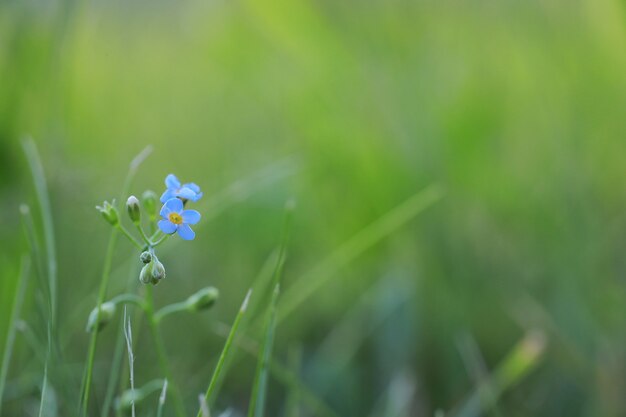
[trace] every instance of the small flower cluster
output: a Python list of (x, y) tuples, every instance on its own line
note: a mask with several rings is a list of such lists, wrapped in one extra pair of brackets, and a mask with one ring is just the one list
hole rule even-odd
[[(168, 174), (165, 180), (166, 189), (159, 199), (162, 204), (159, 214), (161, 218), (157, 223), (157, 195), (151, 191), (143, 192), (142, 201), (132, 195), (127, 199), (126, 208), (129, 218), (137, 229), (143, 242), (136, 239), (121, 223), (119, 214), (115, 206), (115, 202), (111, 203), (105, 201), (102, 206), (96, 207), (108, 223), (117, 228), (138, 248), (143, 251), (140, 258), (144, 265), (140, 274), (140, 281), (145, 284), (151, 283), (155, 285), (165, 277), (165, 269), (155, 254), (154, 248), (164, 241), (168, 236), (177, 233), (184, 240), (191, 240), (195, 239), (195, 233), (190, 226), (199, 223), (201, 216), (197, 210), (185, 210), (185, 206), (189, 201), (196, 202), (204, 195), (196, 183), (188, 183), (182, 184), (174, 174)], [(142, 225), (142, 210), (147, 214), (149, 226), (152, 236), (146, 234)]]

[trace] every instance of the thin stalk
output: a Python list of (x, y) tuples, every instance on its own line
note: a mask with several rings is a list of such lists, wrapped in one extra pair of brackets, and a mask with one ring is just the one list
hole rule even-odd
[[(170, 235), (166, 234), (163, 234), (157, 241), (153, 241), (151, 244), (152, 247), (155, 247), (159, 245), (167, 239)], [(157, 234), (158, 236), (158, 233)]]
[(145, 247), (138, 241), (137, 241), (135, 237), (120, 223), (116, 226), (129, 240), (132, 243), (140, 250), (141, 250)]
[(21, 141), (32, 173), (37, 197), (41, 211), (47, 262), (47, 276), (49, 283), (51, 313), (50, 322), (53, 329), (56, 325), (56, 318), (57, 310), (56, 306), (57, 296), (57, 272), (56, 249), (55, 238), (51, 208), (44, 170), (35, 144), (31, 137)]
[(51, 325), (52, 324), (48, 323), (48, 349), (46, 355), (44, 370), (44, 375), (43, 379), (41, 397), (39, 413), (39, 417), (45, 416), (49, 411), (48, 396), (48, 366), (50, 361), (51, 351)]
[(268, 312), (265, 327), (265, 338), (261, 350), (257, 364), (256, 374), (251, 396), (248, 412), (248, 417), (263, 417), (267, 388), (268, 370), (270, 363), (272, 346), (274, 341), (276, 308), (279, 292), (279, 284), (276, 284)]
[[(128, 354), (129, 368), (129, 373), (130, 387), (133, 392), (134, 390), (134, 357), (133, 350), (132, 333), (132, 329), (130, 320), (127, 316), (127, 310), (125, 307), (124, 312), (124, 334), (125, 336)], [(136, 412), (134, 399), (131, 399), (131, 411), (132, 417), (136, 417)]]
[(172, 314), (183, 311), (187, 311), (187, 305), (186, 301), (170, 304), (164, 307), (159, 310), (154, 314), (154, 318), (157, 323), (160, 323), (162, 319)]
[[(97, 342), (99, 332), (95, 329), (91, 334), (88, 352), (87, 363), (83, 380), (81, 415), (87, 416), (89, 397)], [(104, 260), (104, 265), (100, 285), (96, 310), (99, 317), (100, 312), (100, 307), (104, 300), (109, 279), (114, 250), (118, 234), (117, 229), (113, 228), (111, 232)], [(98, 322), (99, 318), (98, 316), (95, 321)]]
[(135, 294), (126, 293), (124, 294), (120, 294), (109, 301), (115, 304), (122, 303), (128, 303), (133, 304), (145, 310), (146, 306), (145, 300)]
[[(297, 374), (274, 359), (270, 364), (270, 370), (275, 378), (291, 391), (297, 392), (303, 404), (307, 405), (310, 410), (321, 417), (339, 417), (339, 415), (315, 393), (303, 383)], [(244, 352), (258, 359), (259, 355), (258, 349), (251, 344), (248, 340), (241, 340), (236, 343)], [(226, 337), (225, 333), (221, 331), (214, 331), (219, 336)], [(227, 330), (228, 326), (223, 323), (223, 327)], [(230, 331), (232, 334), (232, 327)]]
[(134, 223), (134, 224), (136, 228), (139, 232), (141, 237), (146, 244), (147, 245), (151, 247), (151, 246), (155, 246), (154, 245), (150, 239), (146, 234), (141, 225), (141, 223), (137, 222), (138, 223)]
[[(89, 396), (94, 364), (98, 332), (94, 331), (91, 335), (88, 351), (88, 357), (81, 389), (81, 416), (87, 416)], [(120, 228), (112, 228), (106, 253), (96, 307), (99, 315), (101, 305), (104, 301), (109, 280), (112, 263), (113, 254), (118, 235), (117, 233)], [(120, 201), (127, 194), (133, 179), (139, 166), (152, 151), (151, 145), (145, 148), (131, 161), (127, 175), (124, 181)]]
[[(252, 290), (249, 290), (242, 304), (236, 317), (219, 358), (215, 369), (204, 397), (205, 402), (209, 404), (215, 389), (218, 378), (219, 378), (226, 359), (230, 350), (242, 317), (246, 311)], [(196, 417), (202, 417), (202, 411), (200, 408)]]
[(146, 317), (148, 321), (149, 328), (155, 347), (160, 369), (166, 379), (170, 382), (173, 398), (175, 410), (177, 417), (185, 417), (186, 413), (182, 399), (182, 395), (175, 384), (170, 381), (173, 381), (165, 348), (158, 323), (155, 319), (153, 297), (153, 290), (151, 285), (147, 285), (145, 294), (146, 312)]
[(0, 370), (0, 415), (2, 415), (3, 394), (14, 345), (16, 333), (16, 323), (21, 313), (21, 310), (28, 282), (30, 265), (30, 259), (27, 255), (23, 255), (21, 259), (19, 276), (8, 328), (8, 332), (5, 345), (2, 363)]
[(279, 323), (287, 317), (303, 302), (333, 277), (340, 268), (348, 264), (368, 249), (398, 229), (410, 220), (442, 198), (444, 192), (439, 186), (433, 185), (416, 194), (381, 217), (363, 229), (343, 244), (334, 252), (298, 281), (286, 291), (278, 318)]
[[(120, 331), (117, 332), (117, 338), (115, 344), (114, 352), (110, 368), (109, 379), (103, 404), (100, 415), (103, 416), (108, 416), (113, 403), (116, 389), (121, 380), (121, 373), (124, 345), (124, 338), (123, 331), (124, 325), (123, 321), (120, 321)], [(126, 287), (126, 293), (130, 292), (134, 287), (138, 271), (137, 264), (132, 261), (129, 271)], [(136, 328), (140, 328), (140, 321), (143, 316), (136, 317)], [(142, 310), (143, 308), (143, 299), (139, 297), (142, 301)]]
[(166, 398), (168, 383), (167, 379), (164, 379), (163, 384), (162, 390), (159, 399), (157, 413), (157, 417), (162, 417), (163, 414), (163, 410)]

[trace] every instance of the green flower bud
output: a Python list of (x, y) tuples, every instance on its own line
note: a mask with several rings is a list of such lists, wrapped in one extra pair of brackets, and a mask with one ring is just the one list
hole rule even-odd
[(119, 223), (119, 218), (117, 209), (111, 204), (105, 200), (102, 206), (96, 206), (96, 208), (102, 215), (105, 220), (112, 225), (115, 226)]
[(219, 291), (214, 287), (207, 287), (198, 291), (189, 297), (186, 301), (186, 306), (189, 311), (198, 311), (210, 308), (216, 301), (219, 296)]
[(98, 309), (97, 307), (92, 310), (89, 316), (87, 325), (86, 330), (89, 332), (96, 331), (100, 331), (104, 326), (110, 322), (114, 315), (116, 310), (116, 305), (111, 302), (106, 302), (101, 304), (99, 315), (98, 313)]
[(141, 217), (141, 213), (139, 201), (136, 197), (131, 195), (127, 200), (126, 205), (127, 210), (130, 218), (133, 223), (139, 224)]
[(147, 190), (142, 195), (142, 203), (145, 210), (150, 219), (155, 219), (157, 214), (157, 205), (158, 197), (156, 193), (150, 190)]
[(141, 262), (145, 264), (146, 264), (150, 263), (152, 259), (152, 255), (147, 251), (145, 251), (141, 253), (140, 258)]
[(155, 254), (151, 256), (151, 261), (143, 267), (140, 273), (139, 279), (143, 284), (147, 284), (151, 283), (154, 285), (158, 284), (160, 280), (164, 279), (166, 275), (164, 266), (158, 259)]
[(151, 282), (152, 278), (152, 266), (150, 263), (145, 265), (144, 266), (140, 272), (139, 278), (140, 282), (144, 284), (148, 284)]
[(153, 264), (152, 273), (151, 271), (152, 277), (152, 284), (154, 285), (159, 284), (160, 280), (164, 279), (166, 275), (164, 266), (163, 265), (159, 260), (154, 257)]

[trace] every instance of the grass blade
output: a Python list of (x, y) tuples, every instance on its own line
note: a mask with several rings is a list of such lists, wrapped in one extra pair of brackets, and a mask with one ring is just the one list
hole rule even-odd
[(57, 289), (57, 268), (55, 239), (52, 215), (45, 175), (41, 161), (35, 144), (32, 138), (27, 138), (22, 141), (22, 145), (33, 177), (37, 198), (41, 211), (47, 262), (47, 273), (51, 312), (50, 321), (52, 328), (55, 328)]
[(344, 243), (339, 248), (312, 270), (299, 279), (285, 294), (278, 318), (279, 322), (287, 317), (303, 302), (316, 291), (326, 282), (342, 267), (348, 264), (365, 251), (384, 238), (392, 233), (420, 213), (442, 198), (444, 192), (438, 185), (433, 185), (416, 194), (375, 221)]
[(166, 398), (168, 382), (166, 378), (163, 382), (163, 385), (161, 393), (159, 397), (159, 400), (157, 412), (157, 417), (162, 417), (163, 411), (164, 406)]
[[(124, 311), (124, 333), (128, 355), (129, 367), (130, 388), (133, 392), (135, 390), (134, 385), (134, 360), (132, 336), (132, 330), (130, 320), (127, 315), (127, 310), (125, 306)], [(131, 400), (131, 413), (132, 417), (136, 416), (135, 404), (134, 400)]]
[(267, 378), (270, 362), (275, 330), (276, 307), (278, 298), (280, 285), (276, 284), (270, 305), (268, 311), (265, 328), (265, 338), (261, 350), (261, 355), (259, 356), (254, 385), (249, 406), (248, 417), (263, 417), (267, 386)]
[(490, 377), (477, 387), (462, 405), (456, 413), (451, 413), (452, 416), (459, 417), (477, 417), (483, 415), (484, 411), (492, 408), (501, 395), (509, 388), (520, 381), (526, 375), (538, 364), (545, 349), (546, 343), (546, 337), (544, 333), (540, 331), (534, 330), (527, 333), (523, 338), (511, 351)]
[[(219, 358), (215, 369), (205, 395), (204, 398), (207, 403), (209, 403), (214, 393), (217, 381), (221, 374), (223, 366), (231, 348), (233, 341), (242, 318), (246, 311), (251, 295), (251, 290), (249, 290), (242, 304), (236, 317)], [(202, 417), (202, 410), (198, 410), (197, 417)]]
[[(303, 383), (297, 373), (279, 363), (275, 360), (272, 360), (269, 367), (272, 374), (275, 378), (294, 394), (301, 399), (302, 403), (317, 416), (324, 417), (339, 417), (339, 415), (320, 397)], [(246, 340), (240, 340), (237, 345), (246, 353), (258, 359), (259, 355), (258, 349)], [(214, 331), (216, 335), (226, 337), (229, 327), (223, 323), (219, 330)]]
[(39, 413), (39, 417), (52, 417), (56, 416), (56, 406), (55, 401), (49, 387), (48, 374), (48, 370), (50, 362), (51, 354), (51, 335), (52, 331), (51, 327), (51, 323), (48, 323), (48, 349), (47, 351), (44, 369), (44, 374), (42, 386), (41, 399)]
[[(297, 387), (289, 386), (288, 389), (287, 398), (285, 406), (285, 417), (299, 417), (299, 410), (300, 402), (299, 393)], [(288, 353), (288, 368), (295, 374), (299, 373), (302, 361), (302, 349), (300, 344), (290, 346)]]
[(30, 263), (30, 259), (27, 255), (23, 255), (21, 259), (20, 269), (17, 286), (10, 318), (7, 337), (3, 355), (2, 365), (0, 369), (0, 415), (2, 415), (1, 411), (3, 402), (2, 400), (12, 354), (16, 335), (16, 324), (21, 314), (21, 310), (28, 282)]

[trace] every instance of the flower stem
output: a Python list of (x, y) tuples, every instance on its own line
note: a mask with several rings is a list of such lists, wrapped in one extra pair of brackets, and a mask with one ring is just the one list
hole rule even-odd
[(135, 237), (131, 235), (129, 231), (120, 223), (118, 223), (116, 227), (139, 249), (142, 250), (144, 246), (139, 242), (135, 239)]
[[(91, 335), (88, 351), (88, 357), (82, 384), (81, 388), (80, 407), (81, 416), (87, 416), (89, 394), (94, 364), (98, 332), (94, 331)], [(102, 275), (96, 307), (99, 315), (100, 307), (104, 300), (109, 280), (114, 249), (117, 239), (117, 230), (125, 231), (122, 227), (117, 227), (112, 229), (105, 257)], [(125, 196), (128, 192), (130, 185), (139, 166), (151, 152), (152, 147), (147, 147), (132, 160), (122, 188), (121, 196)], [(130, 241), (134, 241), (133, 237)], [(96, 321), (100, 318), (96, 317)]]
[(152, 247), (156, 247), (157, 246), (167, 239), (170, 235), (166, 234), (163, 234), (158, 240), (152, 243)]
[(173, 399), (176, 415), (178, 417), (185, 417), (186, 414), (181, 394), (176, 384), (174, 384), (171, 374), (163, 340), (160, 332), (159, 323), (154, 313), (153, 290), (151, 285), (146, 285), (145, 300), (147, 321), (148, 319), (149, 328), (157, 354), (160, 369), (166, 379), (167, 379), (173, 395)]
[(135, 294), (125, 293), (117, 296), (109, 301), (115, 304), (122, 303), (130, 303), (140, 307), (144, 310), (146, 309), (146, 305), (145, 300)]
[(140, 223), (135, 223), (135, 225), (141, 236), (144, 242), (149, 246), (154, 246), (151, 241), (145, 233)]
[(174, 303), (166, 306), (157, 311), (154, 315), (154, 318), (157, 323), (160, 323), (163, 318), (167, 316), (178, 312), (187, 310), (187, 304), (184, 300), (183, 302)]
[[(87, 416), (88, 405), (93, 369), (97, 339), (99, 332), (95, 329), (91, 334), (88, 353), (87, 364), (83, 380), (83, 389), (81, 399), (81, 416)], [(107, 249), (105, 256), (103, 269), (98, 296), (97, 307), (97, 313), (99, 316), (101, 304), (104, 300), (109, 279), (114, 250), (117, 239), (117, 229), (112, 229)], [(96, 321), (97, 323), (100, 317), (96, 317)]]

